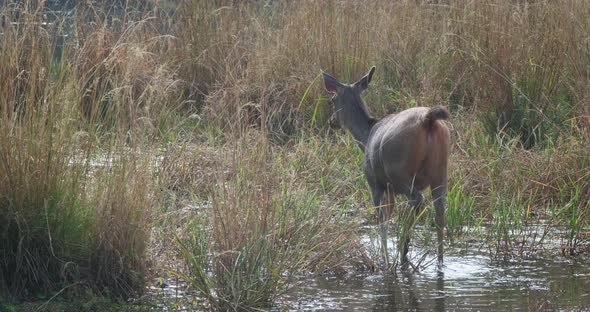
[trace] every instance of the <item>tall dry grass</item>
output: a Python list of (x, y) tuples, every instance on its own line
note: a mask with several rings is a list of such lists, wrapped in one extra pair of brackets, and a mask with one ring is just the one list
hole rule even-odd
[[(36, 2), (26, 2), (21, 5), (8, 5), (0, 8), (0, 51), (0, 138), (0, 277), (0, 295), (2, 300), (9, 299), (49, 298), (61, 294), (78, 293), (87, 289), (126, 298), (142, 291), (146, 270), (146, 246), (150, 238), (151, 210), (155, 202), (151, 192), (150, 168), (140, 161), (141, 153), (137, 148), (124, 147), (127, 129), (122, 125), (107, 138), (98, 138), (81, 112), (80, 97), (83, 93), (76, 77), (77, 64), (69, 62), (81, 53), (72, 42), (67, 41), (63, 47), (59, 46), (60, 36), (65, 35), (63, 20), (48, 25), (44, 23), (42, 7), (36, 7)], [(115, 98), (112, 105), (122, 102)]]
[(356, 78), (372, 64), (378, 67), (375, 90), (366, 96), (370, 106), (379, 115), (417, 104), (447, 103), (454, 109), (466, 108), (476, 111), (493, 135), (499, 129), (510, 130), (513, 136), (519, 136), (525, 147), (533, 147), (563, 130), (571, 130), (564, 123), (574, 117), (586, 129), (585, 113), (588, 49), (585, 40), (590, 30), (584, 14), (590, 9), (584, 1), (571, 0), (562, 3), (494, 0), (465, 2), (377, 1), (358, 3), (351, 1), (303, 1), (295, 3), (261, 2), (235, 4), (230, 1), (185, 1), (166, 14), (153, 7), (111, 9), (110, 14), (93, 7), (81, 6), (73, 19), (71, 34), (76, 47), (74, 71), (79, 83), (81, 108), (87, 117), (104, 114), (105, 109), (116, 111), (123, 126), (150, 121), (167, 114), (159, 109), (175, 110), (182, 106), (231, 132), (239, 132), (250, 126), (261, 127), (271, 134), (288, 135), (305, 128), (322, 125), (330, 109), (326, 95), (316, 80), (320, 68), (324, 69), (346, 81)]
[[(272, 133), (292, 134), (294, 130), (308, 127), (310, 118), (325, 121), (329, 107), (322, 90), (314, 80), (321, 68), (350, 82), (373, 64), (378, 66), (377, 96), (368, 96), (370, 104), (380, 115), (417, 103), (428, 105), (441, 102), (456, 108), (475, 109), (487, 123), (492, 135), (499, 129), (510, 130), (514, 136), (520, 136), (525, 147), (531, 147), (562, 130), (565, 121), (585, 113), (585, 88), (588, 48), (584, 43), (589, 31), (584, 18), (589, 6), (584, 1), (550, 2), (514, 2), (498, 0), (494, 1), (448, 1), (441, 3), (406, 1), (373, 1), (362, 3), (343, 1), (280, 3), (253, 3), (237, 5), (191, 2), (182, 6), (178, 30), (184, 48), (178, 50), (194, 62), (182, 76), (208, 85), (198, 90), (206, 92), (204, 115), (224, 127), (240, 130), (243, 123), (265, 128)], [(308, 94), (305, 100), (301, 102), (302, 94)]]
[(82, 13), (78, 14), (74, 22), (72, 35), (76, 50), (74, 61), (75, 67), (74, 74), (78, 83), (80, 108), (85, 118), (93, 125), (98, 125), (109, 130), (130, 130), (131, 132), (156, 136), (161, 134), (163, 125), (170, 121), (170, 114), (179, 109), (182, 103), (179, 93), (182, 84), (176, 77), (175, 69), (169, 60), (161, 57), (174, 40), (160, 33), (159, 25), (151, 16), (135, 16), (137, 20), (132, 20), (130, 16), (122, 30), (118, 29), (117, 24), (109, 23), (109, 11), (99, 11), (92, 11), (96, 16), (90, 18)]
[[(25, 23), (22, 27), (15, 27), (5, 23), (2, 29), (2, 62), (0, 108), (1, 113), (0, 136), (2, 141), (0, 150), (2, 155), (1, 170), (2, 235), (1, 286), (3, 293), (19, 294), (25, 289), (36, 291), (50, 287), (53, 280), (68, 279), (69, 272), (64, 265), (84, 252), (84, 245), (78, 241), (85, 238), (83, 228), (87, 225), (87, 211), (81, 198), (82, 188), (79, 180), (85, 171), (84, 166), (69, 166), (75, 147), (67, 143), (73, 132), (68, 120), (69, 111), (56, 104), (63, 101), (67, 83), (63, 79), (64, 68), (55, 75), (47, 65), (51, 64), (53, 48), (50, 34), (46, 31), (38, 32), (39, 20), (33, 11), (23, 15)], [(12, 20), (15, 13), (6, 9), (1, 12), (4, 19)]]

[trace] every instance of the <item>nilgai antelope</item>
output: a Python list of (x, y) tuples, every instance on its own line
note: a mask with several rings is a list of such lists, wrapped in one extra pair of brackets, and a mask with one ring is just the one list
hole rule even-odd
[[(373, 66), (366, 75), (356, 82), (349, 85), (341, 83), (327, 73), (322, 72), (325, 88), (334, 95), (332, 99), (334, 111), (330, 120), (330, 125), (343, 127), (349, 130), (364, 153), (363, 169), (372, 194), (373, 203), (378, 209), (378, 214), (382, 232), (382, 247), (387, 256), (387, 228), (385, 222), (389, 219), (392, 207), (388, 205), (380, 206), (384, 193), (389, 194), (389, 203), (393, 203), (393, 194), (405, 194), (416, 213), (423, 199), (420, 191), (430, 186), (435, 209), (435, 221), (437, 228), (437, 257), (440, 265), (443, 260), (443, 246), (445, 222), (444, 209), (447, 184), (447, 168), (449, 148), (450, 132), (443, 120), (450, 118), (448, 111), (442, 106), (410, 108), (399, 113), (389, 115), (380, 120), (372, 118), (361, 98), (361, 94), (368, 86), (375, 70)], [(407, 263), (409, 237), (401, 242), (402, 264)]]

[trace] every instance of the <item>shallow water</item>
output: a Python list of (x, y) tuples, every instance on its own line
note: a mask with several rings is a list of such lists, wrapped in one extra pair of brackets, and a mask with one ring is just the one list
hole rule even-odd
[[(420, 262), (426, 252), (433, 249), (434, 242), (422, 240), (415, 235), (409, 258), (418, 267), (417, 271), (396, 269), (394, 273), (353, 273), (341, 276), (326, 276), (304, 277), (294, 282), (290, 290), (276, 301), (271, 310), (278, 311), (489, 311), (590, 311), (590, 258), (582, 256), (575, 258), (547, 255), (560, 249), (564, 241), (559, 239), (560, 230), (553, 228), (551, 238), (529, 242), (535, 249), (541, 246), (543, 251), (528, 259), (518, 256), (509, 261), (495, 259), (481, 242), (459, 242), (445, 250), (444, 267), (438, 268), (435, 261), (436, 256), (432, 251), (424, 257), (425, 261)], [(161, 290), (154, 286), (151, 290), (171, 298), (188, 298), (192, 296), (185, 292), (186, 284)], [(378, 250), (380, 239), (368, 234), (361, 238), (362, 243), (372, 254)], [(535, 237), (534, 233), (542, 234), (545, 226), (527, 228), (528, 237)], [(389, 241), (390, 254), (395, 251), (396, 239), (391, 237)], [(431, 231), (419, 226), (418, 231)], [(366, 232), (372, 232), (368, 226)]]
[(495, 261), (484, 255), (475, 253), (461, 253), (452, 251), (446, 255), (444, 267), (439, 270), (434, 263), (417, 272), (402, 272), (386, 275), (363, 275), (339, 277), (320, 277), (304, 281), (292, 288), (282, 300), (283, 306), (280, 310), (287, 311), (303, 310), (308, 311), (384, 311), (407, 310), (430, 311), (465, 310), (495, 311), (528, 310), (590, 310), (590, 260), (572, 260), (560, 258), (531, 260), (514, 262)]

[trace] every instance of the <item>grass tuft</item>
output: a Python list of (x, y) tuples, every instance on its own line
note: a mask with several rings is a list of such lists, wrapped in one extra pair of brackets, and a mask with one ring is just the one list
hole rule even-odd
[[(235, 148), (229, 150), (223, 161), (229, 164), (231, 173), (220, 177), (210, 187), (210, 207), (198, 209), (186, 228), (190, 230), (179, 236), (178, 243), (181, 255), (187, 266), (187, 271), (175, 273), (184, 278), (216, 308), (235, 310), (267, 306), (279, 295), (285, 292), (288, 286), (300, 272), (315, 271), (321, 272), (339, 265), (340, 259), (354, 243), (355, 230), (349, 228), (350, 220), (346, 220), (342, 211), (337, 207), (320, 205), (319, 194), (309, 190), (301, 183), (296, 175), (286, 175), (280, 173), (291, 166), (282, 152), (273, 152), (268, 143), (256, 139), (243, 141)], [(255, 151), (249, 148), (252, 143), (259, 147)]]

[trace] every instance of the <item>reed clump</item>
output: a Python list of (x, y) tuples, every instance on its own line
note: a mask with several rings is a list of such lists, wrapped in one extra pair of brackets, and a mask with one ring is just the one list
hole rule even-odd
[[(114, 132), (98, 146), (98, 141), (81, 117), (79, 103), (81, 93), (75, 74), (76, 66), (68, 61), (76, 56), (75, 46), (68, 43), (60, 47), (57, 40), (63, 33), (63, 24), (57, 23), (44, 27), (42, 8), (35, 6), (35, 1), (20, 5), (0, 7), (1, 28), (0, 111), (0, 255), (0, 297), (4, 300), (47, 298), (60, 295), (84, 293), (88, 289), (100, 294), (109, 294), (117, 298), (126, 298), (141, 292), (145, 277), (145, 261), (146, 245), (150, 238), (149, 226), (154, 199), (151, 195), (149, 167), (139, 163), (140, 152), (136, 149), (123, 148), (124, 136)], [(120, 153), (126, 156), (116, 158)]]
[[(188, 270), (175, 273), (185, 279), (218, 310), (241, 310), (268, 306), (275, 297), (285, 292), (293, 277), (302, 272), (327, 270), (339, 264), (342, 255), (351, 255), (356, 248), (354, 244), (355, 231), (343, 217), (343, 212), (335, 207), (320, 205), (319, 195), (303, 186), (296, 174), (283, 174), (290, 166), (287, 160), (277, 162), (276, 157), (286, 156), (280, 151), (274, 152), (265, 138), (256, 137), (242, 141), (234, 148), (227, 148), (224, 163), (229, 165), (230, 174), (220, 176), (217, 182), (208, 186), (211, 206), (193, 214), (184, 232), (178, 236), (180, 251)], [(259, 147), (255, 151), (250, 148), (253, 144)]]

